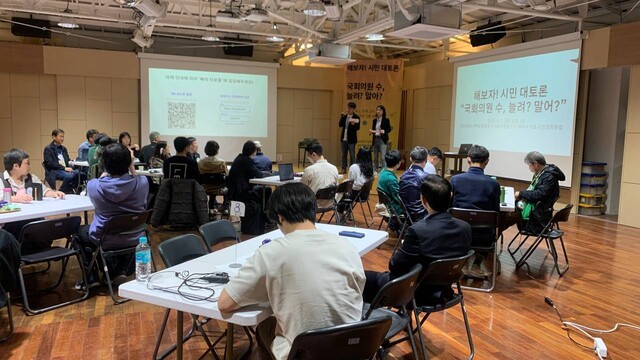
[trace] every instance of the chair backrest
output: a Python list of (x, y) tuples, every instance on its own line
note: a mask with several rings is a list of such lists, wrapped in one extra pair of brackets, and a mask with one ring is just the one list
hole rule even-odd
[(199, 231), (201, 235), (209, 249), (209, 251), (213, 251), (213, 247), (217, 244), (223, 241), (228, 240), (237, 240), (237, 234), (236, 230), (231, 222), (225, 219), (207, 223), (199, 227)]
[(21, 244), (30, 241), (36, 241), (40, 243), (51, 242), (56, 239), (69, 238), (78, 233), (81, 221), (81, 216), (73, 216), (71, 217), (67, 217), (47, 220), (35, 221), (24, 225), (22, 229), (19, 241)]
[(323, 360), (328, 358), (328, 350), (331, 354), (330, 358), (334, 360), (360, 360), (371, 359), (376, 353), (384, 340), (392, 322), (390, 317), (386, 316), (356, 322), (306, 331), (295, 337), (287, 360)]
[(395, 307), (399, 308), (404, 306), (410, 302), (413, 299), (415, 290), (420, 282), (418, 280), (423, 267), (419, 264), (416, 264), (409, 272), (399, 277), (388, 282), (379, 290), (363, 318), (368, 319), (373, 310), (383, 307)]
[(374, 182), (374, 178), (370, 179), (364, 183), (359, 192), (356, 200), (360, 202), (367, 202)]
[(568, 221), (569, 216), (573, 207), (573, 204), (567, 204), (564, 208), (556, 212), (553, 216), (551, 222), (553, 223), (564, 222)]
[(350, 179), (348, 179), (339, 184), (336, 190), (336, 193), (351, 193), (353, 185), (354, 180)]
[(337, 186), (330, 186), (318, 190), (316, 193), (316, 199), (319, 200), (333, 200), (337, 191)]
[(208, 252), (199, 237), (193, 234), (185, 234), (164, 241), (158, 245), (158, 250), (165, 266), (166, 267), (171, 267), (207, 254)]
[(475, 252), (471, 249), (466, 255), (454, 258), (442, 259), (437, 260), (429, 264), (421, 276), (420, 285), (450, 285), (459, 281), (464, 275), (462, 271), (465, 264), (468, 260)]
[(393, 205), (388, 195), (383, 191), (379, 189), (377, 189), (378, 196), (379, 200), (380, 203), (384, 204), (387, 209), (388, 213), (393, 217), (399, 217), (400, 214), (397, 214)]
[(148, 220), (153, 210), (147, 210), (142, 212), (119, 215), (112, 217), (105, 223), (103, 234), (103, 239), (111, 235), (128, 235), (140, 233), (146, 230)]
[(450, 208), (449, 213), (454, 217), (468, 223), (472, 229), (473, 244), (477, 245), (483, 243), (496, 240), (496, 230), (498, 227), (499, 213), (495, 211), (455, 208)]

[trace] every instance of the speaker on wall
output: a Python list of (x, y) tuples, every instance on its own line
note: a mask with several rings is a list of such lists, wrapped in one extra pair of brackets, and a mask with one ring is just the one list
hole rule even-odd
[[(504, 37), (506, 33), (506, 28), (502, 26), (500, 21), (495, 22), (491, 22), (485, 25), (479, 27), (474, 30), (470, 33), (470, 41), (472, 46), (475, 47), (494, 43), (498, 41)], [(484, 29), (489, 29), (485, 31), (489, 33), (483, 33)]]
[(253, 56), (253, 46), (251, 45), (247, 45), (237, 46), (237, 44), (232, 45), (234, 46), (223, 46), (223, 50), (225, 55), (241, 56), (249, 57)]
[(50, 30), (51, 26), (50, 21), (46, 20), (26, 18), (12, 17), (11, 29), (11, 33), (15, 36), (21, 36), (38, 38), (51, 39), (51, 32), (48, 30), (43, 30), (43, 27)]

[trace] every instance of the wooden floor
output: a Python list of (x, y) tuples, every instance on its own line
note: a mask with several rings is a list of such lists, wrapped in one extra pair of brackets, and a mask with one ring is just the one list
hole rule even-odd
[[(551, 260), (542, 244), (530, 261), (529, 274), (524, 270), (514, 271), (514, 262), (506, 251), (500, 254), (502, 270), (493, 293), (464, 291), (473, 335), (477, 359), (595, 359), (593, 352), (575, 345), (568, 338), (552, 308), (545, 303), (544, 296), (551, 297), (565, 320), (596, 328), (611, 328), (615, 322), (640, 324), (640, 291), (636, 282), (640, 272), (640, 230), (593, 218), (573, 215), (563, 228), (566, 232), (565, 240), (572, 267), (561, 279), (552, 271)], [(13, 305), (16, 332), (12, 339), (0, 344), (0, 359), (151, 359), (156, 334), (165, 309), (132, 301), (115, 307), (104, 289), (97, 288), (87, 301), (35, 316), (25, 316), (19, 304)], [(423, 328), (430, 357), (438, 359), (458, 359), (467, 357), (467, 342), (459, 307), (440, 314), (434, 314)], [(640, 331), (624, 328), (616, 332), (602, 336), (609, 350), (609, 359), (640, 359)], [(395, 241), (391, 240), (378, 250), (374, 250), (363, 258), (364, 269), (385, 270)], [(38, 299), (41, 304), (78, 295), (72, 288), (78, 273), (76, 264), (57, 294)], [(202, 338), (194, 338), (185, 344), (185, 359), (197, 359), (205, 347)], [(404, 343), (390, 350), (397, 359), (411, 359), (410, 348)], [(151, 240), (154, 250), (161, 241), (179, 234), (159, 231), (152, 233)], [(162, 346), (170, 345), (175, 335), (175, 319), (172, 315)], [(237, 355), (246, 348), (247, 343), (239, 331), (236, 342)], [(1, 334), (7, 322), (6, 308), (0, 311)], [(219, 333), (224, 324), (213, 323), (206, 326), (214, 333)], [(589, 346), (593, 344), (575, 332), (573, 338)], [(38, 276), (34, 282), (43, 283), (49, 276)], [(356, 216), (359, 226), (365, 225), (362, 216)], [(509, 229), (506, 238), (510, 239), (515, 230)], [(257, 358), (253, 352), (248, 358)], [(372, 206), (376, 199), (372, 196)]]

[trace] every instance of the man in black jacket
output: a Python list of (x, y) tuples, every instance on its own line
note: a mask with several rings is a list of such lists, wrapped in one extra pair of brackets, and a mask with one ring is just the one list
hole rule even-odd
[(62, 145), (64, 141), (64, 131), (61, 129), (56, 129), (52, 131), (52, 141), (44, 150), (43, 156), (44, 158), (44, 167), (49, 174), (45, 177), (51, 188), (55, 188), (55, 180), (64, 180), (59, 190), (67, 194), (72, 193), (77, 187), (80, 180), (80, 176), (78, 170), (73, 170), (69, 165), (70, 158), (66, 147)]
[[(233, 161), (231, 168), (227, 177), (227, 186), (229, 190), (228, 196), (232, 200), (240, 201), (246, 204), (252, 201), (258, 203), (262, 203), (263, 187), (255, 186), (248, 181), (254, 178), (260, 178), (264, 177), (263, 172), (259, 170), (252, 158), (257, 152), (257, 148), (255, 144), (251, 139), (244, 143), (242, 151)], [(268, 192), (267, 196), (270, 195), (270, 188), (266, 188)], [(266, 197), (265, 202), (269, 199)]]
[[(462, 256), (467, 254), (470, 248), (471, 240), (471, 228), (469, 224), (461, 220), (453, 218), (447, 211), (451, 198), (451, 186), (447, 180), (437, 175), (427, 175), (421, 185), (422, 202), (428, 212), (427, 216), (410, 227), (407, 232), (403, 243), (393, 255), (389, 263), (389, 272), (381, 272), (366, 271), (366, 282), (363, 295), (365, 302), (371, 302), (381, 287), (388, 282), (409, 272), (418, 262), (425, 268), (435, 260)], [(437, 304), (449, 300), (453, 293), (450, 285), (442, 286), (432, 286), (420, 285), (415, 293), (417, 305)]]
[(339, 122), (339, 127), (342, 128), (340, 137), (341, 141), (342, 163), (342, 173), (345, 173), (347, 168), (347, 151), (349, 154), (349, 165), (355, 163), (355, 146), (357, 142), (357, 133), (360, 128), (360, 117), (354, 113), (357, 105), (353, 102), (349, 102), (347, 111), (346, 113), (342, 113)]
[(565, 174), (556, 166), (552, 164), (547, 164), (543, 155), (535, 150), (526, 155), (524, 161), (528, 166), (530, 171), (534, 173), (530, 186), (525, 190), (515, 192), (515, 198), (535, 206), (527, 222), (519, 226), (532, 233), (539, 234), (551, 219), (553, 215), (553, 206), (556, 200), (559, 196), (559, 181), (565, 181)]
[(163, 167), (164, 179), (177, 177), (185, 179), (190, 179), (199, 180), (199, 171), (197, 161), (188, 157), (190, 142), (188, 138), (179, 136), (174, 139), (174, 147), (176, 151), (176, 155), (172, 156), (165, 160), (164, 159)]

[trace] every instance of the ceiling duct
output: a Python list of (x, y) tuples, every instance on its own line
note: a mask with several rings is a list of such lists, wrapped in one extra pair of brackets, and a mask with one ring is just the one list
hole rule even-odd
[(308, 63), (334, 65), (341, 65), (350, 63), (356, 61), (351, 59), (350, 58), (350, 49), (349, 45), (342, 45), (325, 43), (321, 43), (317, 48), (308, 49), (307, 53), (310, 59), (305, 62)]
[(468, 31), (460, 29), (461, 15), (461, 11), (458, 9), (422, 3), (421, 4), (413, 5), (406, 10), (410, 13), (416, 13), (420, 15), (416, 20), (412, 21), (408, 19), (403, 12), (398, 9), (395, 13), (394, 18), (394, 31), (384, 35), (403, 38), (431, 41), (440, 40), (468, 33)]

